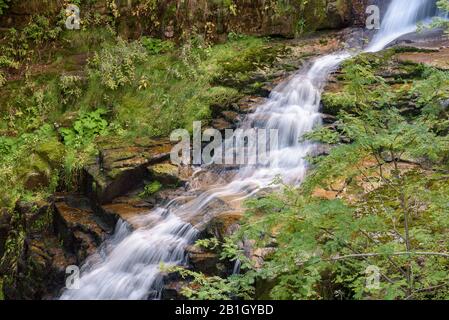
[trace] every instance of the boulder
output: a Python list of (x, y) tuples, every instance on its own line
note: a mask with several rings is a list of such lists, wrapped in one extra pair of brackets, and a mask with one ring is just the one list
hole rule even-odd
[(226, 120), (231, 123), (236, 123), (240, 121), (241, 120), (240, 116), (237, 112), (233, 111), (223, 111), (222, 114), (225, 120)]
[(35, 146), (35, 151), (26, 158), (22, 165), (17, 168), (19, 174), (23, 180), (25, 189), (32, 191), (48, 187), (51, 183), (53, 179), (53, 175), (54, 171), (59, 169), (64, 155), (64, 148), (62, 144), (53, 137), (46, 142)]
[(16, 204), (15, 211), (19, 213), (23, 218), (25, 222), (26, 228), (27, 230), (32, 231), (33, 228), (38, 221), (46, 218), (45, 216), (50, 214), (51, 209), (51, 203), (47, 201), (41, 200), (32, 203), (20, 200)]
[(261, 105), (266, 101), (266, 98), (257, 96), (252, 96), (248, 97), (245, 97), (238, 101), (235, 105), (235, 109), (240, 113), (244, 113), (244, 114), (248, 113), (252, 113)]
[(91, 199), (100, 204), (110, 203), (114, 198), (124, 195), (144, 182), (149, 176), (147, 166), (167, 160), (170, 156), (172, 145), (168, 140), (148, 140), (143, 141), (136, 141), (132, 144), (111, 144), (101, 148), (100, 153), (99, 161), (90, 165), (85, 167), (85, 176), (84, 191)]

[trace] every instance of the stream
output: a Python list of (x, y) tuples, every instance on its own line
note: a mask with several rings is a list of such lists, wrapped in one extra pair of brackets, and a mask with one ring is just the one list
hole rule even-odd
[[(270, 186), (275, 178), (280, 177), (284, 183), (299, 185), (306, 175), (307, 163), (305, 159), (316, 147), (312, 142), (301, 141), (301, 137), (321, 124), (320, 105), (322, 91), (330, 74), (345, 60), (355, 55), (355, 51), (344, 51), (320, 57), (312, 61), (287, 81), (275, 88), (266, 102), (240, 124), (241, 128), (253, 127), (279, 130), (279, 148), (270, 154), (269, 164), (264, 166), (242, 166), (229, 182), (206, 187), (201, 194), (188, 201), (183, 197), (175, 199), (163, 207), (155, 208), (138, 221), (139, 228), (131, 231), (126, 222), (119, 221), (113, 236), (102, 244), (97, 253), (87, 259), (81, 270), (80, 290), (65, 290), (59, 299), (104, 299), (108, 300), (137, 299), (159, 299), (163, 286), (163, 275), (160, 270), (160, 265), (183, 265), (186, 261), (185, 247), (197, 239), (199, 232), (196, 224), (187, 222), (196, 220), (203, 224), (208, 222), (203, 219), (210, 219), (209, 206), (216, 199), (224, 200), (233, 210), (241, 210), (241, 201)], [(418, 22), (424, 21), (435, 13), (435, 0), (393, 0), (389, 6), (379, 30), (365, 50), (370, 53), (380, 51), (400, 37), (416, 30)], [(209, 170), (206, 166), (201, 170)]]

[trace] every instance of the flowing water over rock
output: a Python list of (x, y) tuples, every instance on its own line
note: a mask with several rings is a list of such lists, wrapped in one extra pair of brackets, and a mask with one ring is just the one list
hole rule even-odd
[[(143, 217), (136, 218), (135, 224), (141, 226), (134, 231), (124, 222), (119, 222), (114, 235), (102, 245), (96, 254), (88, 258), (82, 269), (79, 290), (66, 290), (60, 299), (159, 299), (163, 283), (163, 276), (160, 271), (160, 264), (177, 265), (185, 263), (185, 247), (196, 240), (201, 225), (207, 224), (215, 212), (213, 202), (223, 200), (230, 209), (241, 210), (240, 205), (242, 200), (269, 186), (276, 177), (281, 177), (285, 183), (299, 184), (306, 174), (307, 164), (304, 158), (315, 148), (311, 142), (301, 142), (301, 137), (320, 123), (321, 119), (319, 112), (321, 93), (329, 74), (338, 67), (340, 63), (354, 54), (347, 52), (341, 52), (319, 58), (273, 91), (267, 102), (259, 107), (256, 112), (242, 122), (241, 127), (256, 127), (279, 130), (279, 149), (270, 154), (270, 163), (266, 166), (255, 166), (242, 167), (229, 183), (209, 186), (188, 202), (185, 197), (175, 199), (165, 206), (153, 210)], [(416, 23), (429, 16), (434, 8), (434, 1), (418, 0), (395, 0), (391, 3), (380, 30), (366, 51), (378, 51), (399, 37), (416, 29)]]
[(411, 33), (417, 30), (417, 22), (424, 21), (435, 14), (436, 10), (435, 1), (423, 0), (394, 0), (389, 6), (385, 15), (382, 19), (381, 27), (378, 33), (374, 37), (367, 50), (369, 52), (376, 52), (381, 50), (398, 38), (406, 34)]

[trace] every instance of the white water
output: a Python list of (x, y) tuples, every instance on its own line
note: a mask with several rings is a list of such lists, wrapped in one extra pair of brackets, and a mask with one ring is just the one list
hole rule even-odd
[(388, 8), (386, 13), (382, 20), (381, 28), (377, 34), (374, 37), (367, 50), (369, 52), (376, 52), (381, 50), (398, 38), (402, 36), (417, 31), (417, 23), (431, 17), (432, 13), (435, 9), (435, 1), (423, 0), (393, 0)]
[[(138, 224), (145, 226), (131, 232), (126, 223), (119, 221), (114, 236), (101, 246), (98, 253), (88, 258), (82, 269), (79, 290), (65, 290), (60, 299), (159, 299), (163, 279), (159, 268), (161, 263), (168, 265), (177, 265), (185, 263), (185, 247), (196, 239), (198, 233), (197, 228), (186, 222), (195, 217), (210, 219), (213, 202), (218, 198), (228, 198), (235, 202), (251, 196), (262, 188), (269, 186), (276, 177), (280, 176), (285, 183), (299, 184), (305, 176), (307, 164), (304, 158), (313, 150), (314, 145), (308, 142), (300, 142), (300, 138), (321, 122), (319, 112), (321, 93), (329, 75), (343, 61), (353, 55), (347, 52), (343, 52), (325, 56), (317, 59), (308, 67), (298, 73), (292, 79), (276, 88), (265, 104), (259, 107), (257, 111), (242, 123), (242, 127), (257, 127), (279, 129), (279, 143), (280, 149), (272, 154), (270, 165), (263, 167), (243, 167), (229, 184), (213, 187), (187, 203), (181, 198), (174, 200), (164, 208), (157, 208), (138, 220)], [(381, 29), (367, 50), (372, 51), (380, 50), (400, 36), (413, 31), (418, 21), (426, 16), (421, 13), (433, 2), (422, 0), (394, 0), (390, 6)]]

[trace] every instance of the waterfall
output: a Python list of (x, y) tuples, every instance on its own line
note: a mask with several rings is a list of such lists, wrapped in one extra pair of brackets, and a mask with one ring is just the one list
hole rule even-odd
[[(185, 247), (194, 242), (198, 234), (197, 228), (186, 221), (192, 221), (192, 217), (208, 216), (209, 206), (217, 198), (241, 200), (270, 185), (275, 177), (281, 177), (285, 183), (300, 184), (306, 173), (307, 165), (305, 158), (315, 147), (311, 142), (302, 142), (300, 138), (320, 124), (321, 118), (319, 112), (321, 93), (328, 77), (344, 60), (350, 58), (354, 53), (342, 52), (321, 57), (299, 72), (287, 82), (278, 86), (272, 93), (266, 103), (261, 106), (240, 125), (244, 127), (257, 127), (279, 129), (279, 150), (270, 154), (271, 160), (269, 166), (253, 167), (243, 167), (229, 184), (213, 187), (188, 202), (176, 199), (164, 207), (154, 209), (138, 222), (145, 226), (131, 232), (125, 222), (118, 222), (114, 235), (101, 246), (96, 254), (88, 258), (81, 270), (80, 290), (65, 290), (60, 299), (159, 299), (163, 284), (163, 277), (160, 270), (160, 264), (171, 265), (179, 265), (185, 263)], [(380, 30), (367, 50), (372, 52), (381, 50), (400, 36), (415, 30), (417, 22), (429, 16), (430, 8), (434, 5), (434, 1), (417, 0), (393, 0), (384, 19)], [(238, 262), (234, 271), (238, 272)]]
[(388, 8), (386, 13), (382, 20), (381, 27), (379, 31), (374, 37), (367, 50), (369, 52), (376, 52), (381, 50), (398, 38), (402, 36), (416, 31), (417, 27), (417, 23), (432, 17), (436, 10), (435, 1), (423, 0), (393, 0)]

